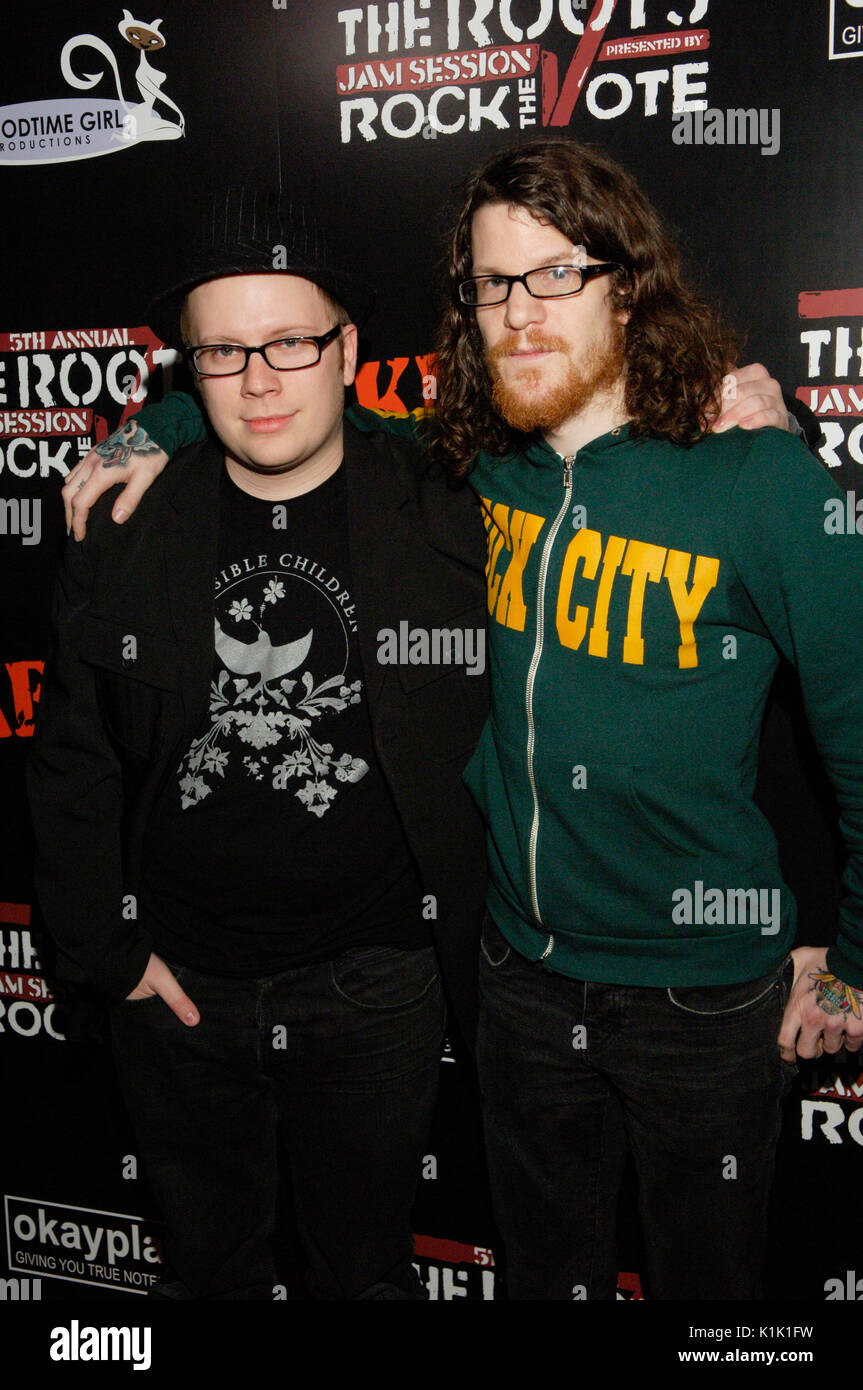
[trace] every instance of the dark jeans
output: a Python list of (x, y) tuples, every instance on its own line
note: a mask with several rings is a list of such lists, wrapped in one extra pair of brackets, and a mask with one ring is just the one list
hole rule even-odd
[(111, 1014), (115, 1059), (123, 1092), (136, 1131), (141, 1161), (168, 1228), (166, 1262), (179, 1282), (164, 1289), (169, 1298), (272, 1299), (276, 1276), (271, 1248), (278, 1180), (278, 1140), (283, 1143), (291, 1173), (298, 1228), (309, 1263), (308, 1284), (314, 1297), (331, 1299), (424, 1298), (412, 1264), (411, 1211), (436, 1094), (443, 1023), (442, 993), (433, 948), (407, 951), (386, 947), (352, 949), (333, 961), (254, 980), (229, 980), (170, 965), (201, 1013), (198, 1026), (186, 1028), (158, 996), (114, 1005)]
[(794, 1070), (780, 1059), (776, 1040), (794, 969), (790, 958), (776, 972), (745, 984), (666, 989), (589, 983), (563, 977), (521, 958), (487, 917), (482, 936), (478, 1062), (494, 1208), (507, 1253), (509, 1296), (518, 1299), (615, 1299), (617, 1273), (615, 1231), (618, 1194), (628, 1145), (635, 1161), (647, 1265), (647, 1295), (656, 1299), (758, 1299), (761, 1289), (768, 1202), (783, 1100)]

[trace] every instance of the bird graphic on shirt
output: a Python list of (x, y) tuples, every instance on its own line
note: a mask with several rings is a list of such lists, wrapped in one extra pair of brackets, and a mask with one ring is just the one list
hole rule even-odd
[(253, 688), (243, 694), (241, 698), (249, 699), (266, 684), (284, 677), (297, 668), (306, 659), (314, 634), (312, 630), (297, 640), (282, 645), (273, 645), (268, 634), (263, 628), (259, 628), (256, 640), (247, 644), (225, 634), (216, 617), (215, 622), (215, 647), (220, 660), (234, 675), (246, 677), (258, 673), (260, 678)]

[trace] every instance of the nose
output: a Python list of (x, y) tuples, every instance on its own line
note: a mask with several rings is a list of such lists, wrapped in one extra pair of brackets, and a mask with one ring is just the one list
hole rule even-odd
[(247, 365), (242, 375), (242, 393), (255, 396), (266, 394), (272, 391), (278, 390), (281, 384), (281, 374), (268, 364), (260, 351), (250, 354)]
[(546, 315), (544, 302), (530, 295), (525, 286), (519, 282), (514, 282), (511, 287), (509, 296), (505, 304), (505, 325), (512, 330), (523, 329), (531, 324), (543, 321)]

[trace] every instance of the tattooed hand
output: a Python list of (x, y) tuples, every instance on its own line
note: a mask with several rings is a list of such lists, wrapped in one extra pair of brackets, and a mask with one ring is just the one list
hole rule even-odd
[(133, 418), (91, 451), (100, 457), (104, 468), (125, 467), (133, 453), (142, 454), (151, 454), (161, 452), (158, 446), (136, 422)]
[(112, 511), (113, 520), (120, 523), (133, 513), (142, 495), (168, 462), (168, 456), (132, 418), (88, 453), (84, 459), (70, 471), (62, 490), (67, 528), (79, 542), (84, 538), (89, 510), (102, 493), (121, 482), (126, 484), (115, 501)]
[(826, 971), (810, 972), (809, 978), (815, 981), (814, 989), (817, 1004), (825, 1013), (832, 1014), (852, 1012), (857, 1019), (863, 1018), (863, 991), (856, 989), (840, 980), (834, 975)]
[(839, 979), (825, 967), (827, 948), (801, 947), (791, 953), (795, 963), (795, 979), (778, 1038), (781, 1054), (786, 1061), (793, 1062), (796, 1056), (807, 1058), (836, 1053), (843, 1047), (850, 1052), (856, 1052), (863, 1041), (863, 988), (854, 987)]

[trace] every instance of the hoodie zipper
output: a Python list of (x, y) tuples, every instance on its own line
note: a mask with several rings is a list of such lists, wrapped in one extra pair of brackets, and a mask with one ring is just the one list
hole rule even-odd
[[(538, 899), (536, 859), (539, 829), (539, 803), (534, 770), (535, 728), (533, 699), (536, 676), (543, 650), (545, 594), (547, 575), (551, 551), (562, 521), (568, 510), (572, 491), (572, 471), (576, 454), (563, 458), (564, 500), (548, 534), (541, 558), (538, 580), (536, 630), (535, 646), (527, 676), (525, 698), (527, 722), (527, 768), (533, 803), (533, 815), (530, 834), (528, 863), (531, 904), (538, 925), (543, 925)], [(553, 948), (554, 938), (550, 933), (548, 944), (539, 960), (545, 960)]]

